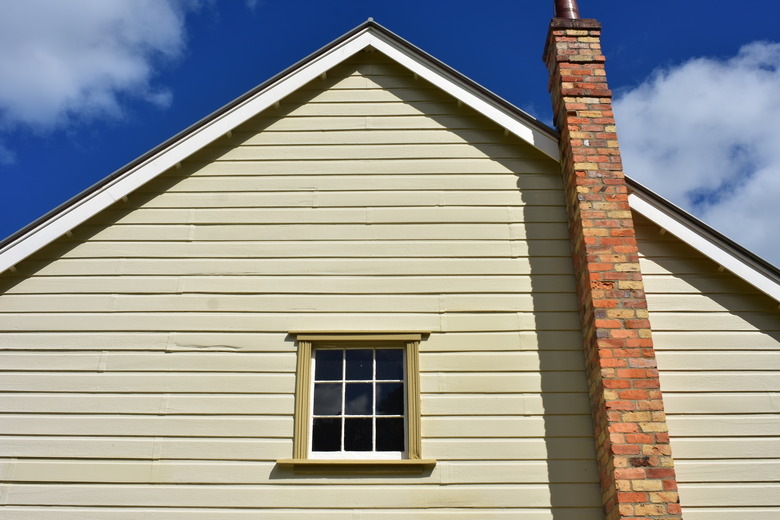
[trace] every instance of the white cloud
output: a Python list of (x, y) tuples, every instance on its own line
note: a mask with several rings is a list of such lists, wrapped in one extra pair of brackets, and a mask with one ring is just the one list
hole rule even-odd
[(776, 128), (780, 117), (780, 43), (756, 42), (743, 47), (736, 56), (726, 59), (700, 58), (658, 71), (640, 86), (618, 94), (614, 105), (626, 173), (699, 217), (717, 229), (775, 264), (780, 266), (780, 240), (777, 229), (780, 222), (780, 131)]
[(167, 89), (153, 84), (154, 66), (160, 60), (170, 60), (180, 55), (184, 47), (184, 18), (186, 11), (197, 6), (197, 0), (26, 0), (4, 3), (0, 20), (0, 128), (7, 130), (19, 127), (45, 131), (64, 126), (75, 121), (99, 117), (116, 117), (122, 114), (122, 98), (129, 95), (163, 107), (170, 105), (172, 95)]

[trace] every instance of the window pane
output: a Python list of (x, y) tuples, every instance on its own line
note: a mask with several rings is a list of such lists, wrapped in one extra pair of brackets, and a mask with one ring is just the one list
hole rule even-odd
[(373, 376), (373, 351), (370, 349), (350, 349), (346, 351), (346, 380), (371, 380)]
[[(406, 452), (406, 407), (407, 403), (405, 375), (406, 365), (406, 351), (398, 345), (385, 344), (384, 348), (370, 348), (361, 344), (359, 348), (352, 348), (348, 345), (337, 348), (314, 348), (312, 355), (312, 385), (310, 429), (311, 451), (330, 454), (318, 456), (324, 458), (346, 456), (345, 452), (373, 453), (386, 453), (385, 457), (396, 457), (391, 452)], [(361, 454), (353, 457), (362, 458)]]
[(371, 383), (346, 383), (345, 415), (371, 415), (373, 406), (373, 389)]
[(345, 420), (345, 440), (344, 438), (345, 451), (371, 451), (373, 442), (372, 425), (372, 419), (368, 418), (349, 418)]
[(377, 383), (377, 414), (382, 415), (404, 415), (404, 399), (403, 383)]
[(341, 414), (341, 407), (342, 401), (341, 397), (342, 387), (341, 383), (316, 383), (314, 386), (314, 415), (337, 415)]
[(317, 350), (315, 353), (315, 380), (342, 380), (342, 360), (343, 350)]
[(377, 349), (376, 353), (377, 373), (377, 380), (403, 380), (403, 350), (399, 349)]
[(377, 451), (404, 451), (404, 422), (403, 418), (376, 418), (377, 430), (376, 441), (377, 443)]
[(312, 451), (341, 451), (341, 418), (315, 418), (313, 426)]

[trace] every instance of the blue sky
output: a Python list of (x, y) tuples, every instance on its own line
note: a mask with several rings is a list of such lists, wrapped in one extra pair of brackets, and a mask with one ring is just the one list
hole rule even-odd
[[(0, 237), (5, 237), (151, 148), (370, 17), (548, 124), (551, 118), (546, 71), (540, 59), (552, 10), (552, 0), (474, 2), (338, 0), (322, 1), (230, 0), (30, 0), (5, 3), (0, 29)], [(598, 19), (604, 25), (603, 42), (609, 82), (616, 95), (618, 129), (627, 173), (777, 265), (780, 261), (780, 242), (775, 231), (780, 218), (780, 134), (775, 127), (780, 117), (780, 5), (774, 2), (744, 0), (728, 11), (703, 0), (638, 2), (611, 0), (580, 0), (581, 15)]]

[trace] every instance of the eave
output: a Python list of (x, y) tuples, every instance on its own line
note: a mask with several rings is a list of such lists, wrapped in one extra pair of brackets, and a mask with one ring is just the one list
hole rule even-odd
[(752, 285), (762, 292), (780, 302), (780, 270), (690, 214), (637, 182), (627, 177), (626, 179), (630, 189), (629, 202), (631, 209), (642, 215), (661, 228), (675, 236), (719, 265)]

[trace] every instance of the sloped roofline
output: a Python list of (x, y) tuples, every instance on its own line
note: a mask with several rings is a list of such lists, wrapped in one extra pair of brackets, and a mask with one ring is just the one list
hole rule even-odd
[(692, 215), (631, 178), (625, 177), (630, 189), (629, 202), (631, 209), (639, 213), (715, 262), (721, 267), (731, 272), (771, 297), (780, 303), (780, 269), (727, 237)]
[[(0, 242), (0, 274), (10, 268), (144, 184), (153, 179), (291, 93), (362, 50), (374, 48), (527, 142), (554, 160), (559, 161), (557, 132), (487, 89), (431, 56), (373, 20), (369, 19), (337, 39), (296, 63), (147, 152)], [(629, 201), (632, 208), (773, 298), (780, 301), (780, 270), (727, 238), (697, 219), (636, 182), (627, 178), (632, 191)]]
[(157, 146), (0, 242), (0, 274), (142, 185), (178, 164), (194, 153), (296, 90), (362, 50), (373, 48), (385, 54), (420, 77), (428, 81), (526, 141), (554, 160), (559, 161), (557, 132), (475, 82), (439, 61), (374, 21), (370, 19), (345, 34)]

